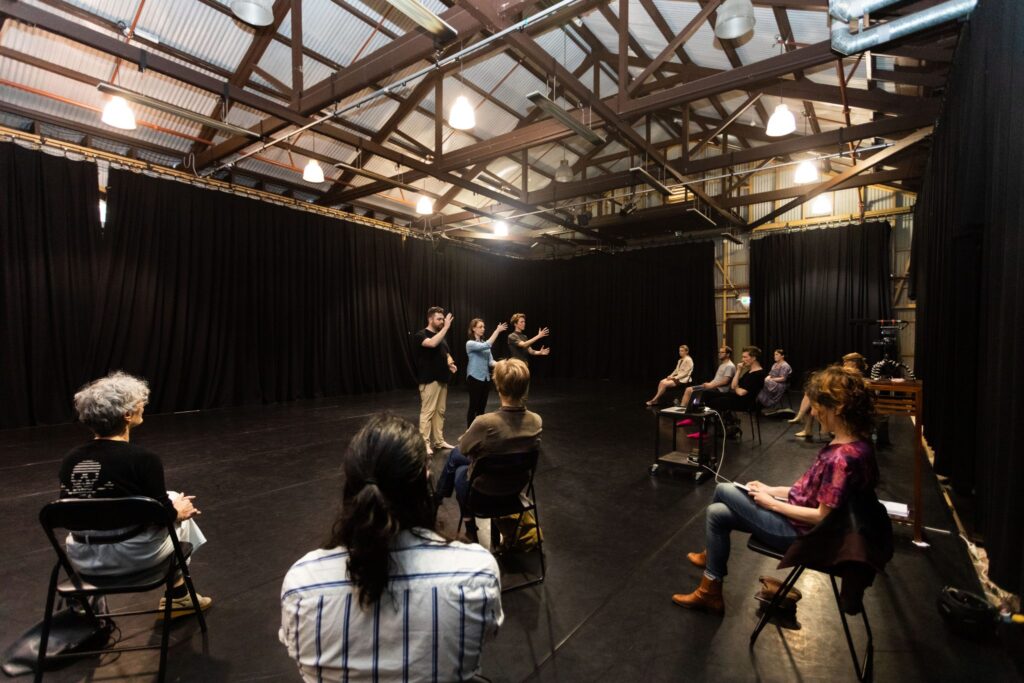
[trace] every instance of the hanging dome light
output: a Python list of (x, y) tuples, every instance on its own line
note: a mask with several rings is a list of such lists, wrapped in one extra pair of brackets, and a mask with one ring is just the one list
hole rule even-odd
[(804, 160), (796, 168), (793, 181), (797, 184), (806, 184), (816, 182), (819, 177), (818, 169), (814, 162), (808, 160)]
[(455, 100), (451, 107), (448, 122), (453, 129), (462, 130), (469, 130), (475, 127), (475, 112), (467, 97), (463, 95), (459, 95)]
[(504, 237), (508, 236), (509, 232), (509, 228), (507, 222), (500, 220), (495, 222), (493, 231), (496, 236)]
[(832, 213), (832, 202), (831, 195), (827, 193), (823, 193), (814, 198), (809, 211), (814, 215), (824, 215)]
[(565, 183), (572, 181), (574, 174), (571, 167), (568, 162), (564, 157), (561, 161), (559, 166), (554, 175), (554, 180), (558, 182)]
[(736, 39), (751, 31), (754, 27), (756, 22), (751, 0), (725, 0), (717, 11), (717, 19), (714, 30), (715, 36), (724, 40)]
[(794, 132), (796, 128), (795, 117), (791, 111), (785, 103), (780, 103), (775, 109), (767, 124), (766, 130), (766, 134), (771, 137), (780, 137)]
[(325, 179), (323, 170), (319, 164), (315, 159), (310, 159), (304, 169), (303, 176), (303, 180), (312, 183), (322, 183)]
[(433, 212), (433, 200), (425, 195), (421, 194), (416, 206), (416, 213), (420, 215), (431, 215)]
[(230, 4), (230, 8), (236, 17), (245, 22), (251, 25), (259, 27), (267, 26), (272, 24), (274, 19), (272, 8), (273, 0), (233, 0)]
[(113, 127), (126, 130), (135, 130), (137, 126), (134, 114), (125, 99), (119, 96), (112, 96), (105, 106), (101, 117), (101, 121), (106, 124)]

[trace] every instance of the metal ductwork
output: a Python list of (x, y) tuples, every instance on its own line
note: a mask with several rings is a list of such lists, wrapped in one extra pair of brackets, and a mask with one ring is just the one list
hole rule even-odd
[[(898, 38), (924, 30), (940, 24), (959, 19), (970, 14), (977, 4), (977, 0), (950, 0), (925, 10), (868, 28), (863, 28), (857, 34), (852, 34), (849, 28), (849, 22), (862, 16), (863, 13), (895, 3), (898, 0), (830, 0), (830, 13), (834, 19), (831, 34), (831, 45), (833, 50), (845, 55), (859, 53)], [(862, 14), (849, 14), (858, 11)]]
[(869, 14), (877, 10), (896, 3), (901, 0), (830, 0), (829, 5), (829, 12), (833, 18), (846, 22), (858, 19), (866, 14)]

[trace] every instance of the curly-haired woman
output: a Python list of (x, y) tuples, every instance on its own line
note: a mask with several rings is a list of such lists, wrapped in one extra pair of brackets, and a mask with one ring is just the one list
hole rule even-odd
[(693, 593), (672, 595), (676, 605), (724, 614), (722, 583), (727, 573), (727, 564), (730, 551), (730, 533), (735, 530), (753, 534), (762, 543), (783, 551), (800, 535), (808, 531), (849, 500), (851, 495), (874, 489), (878, 479), (878, 470), (870, 435), (875, 420), (872, 395), (861, 374), (849, 368), (830, 367), (815, 374), (808, 383), (807, 393), (814, 416), (822, 423), (823, 429), (835, 433), (832, 441), (820, 450), (814, 463), (792, 486), (769, 486), (758, 481), (749, 482), (744, 489), (734, 484), (719, 484), (706, 515), (706, 546), (704, 551), (687, 555), (690, 562), (704, 570), (699, 587)]

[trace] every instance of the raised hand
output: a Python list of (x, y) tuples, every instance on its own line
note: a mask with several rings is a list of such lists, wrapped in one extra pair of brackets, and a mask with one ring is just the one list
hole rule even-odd
[(508, 328), (508, 324), (504, 322), (500, 323), (496, 326), (496, 331), (499, 332), (503, 332), (507, 330)]
[(537, 336), (541, 338), (549, 336), (550, 332), (548, 327), (542, 327), (544, 328), (540, 328)]
[(450, 312), (445, 316), (444, 321), (444, 327), (447, 328), (450, 326), (454, 319), (453, 314)]
[(545, 356), (550, 354), (550, 348), (543, 346), (537, 351), (536, 355), (541, 355)]

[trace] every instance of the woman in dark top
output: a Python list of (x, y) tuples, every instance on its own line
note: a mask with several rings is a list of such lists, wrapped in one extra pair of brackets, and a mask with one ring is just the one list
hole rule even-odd
[(719, 484), (706, 516), (706, 546), (704, 551), (686, 555), (690, 562), (704, 570), (700, 585), (693, 593), (672, 595), (672, 599), (679, 606), (724, 614), (722, 583), (727, 573), (731, 531), (736, 530), (753, 534), (763, 543), (783, 551), (798, 537), (826, 518), (833, 510), (842, 506), (853, 494), (874, 489), (878, 479), (878, 471), (870, 436), (874, 423), (874, 412), (872, 395), (860, 374), (847, 368), (830, 367), (812, 376), (807, 388), (813, 414), (835, 437), (819, 453), (811, 468), (791, 486), (769, 486), (757, 481), (748, 482), (743, 488), (736, 484)]
[[(162, 462), (157, 455), (130, 443), (131, 430), (143, 423), (143, 413), (149, 397), (149, 388), (145, 381), (122, 372), (116, 372), (89, 383), (75, 394), (74, 403), (79, 420), (93, 432), (93, 440), (74, 449), (65, 456), (60, 469), (60, 494), (62, 498), (115, 498), (133, 496), (151, 497), (164, 505), (169, 518), (174, 521), (179, 540), (190, 543), (194, 551), (207, 540), (192, 519), (200, 513), (193, 503), (195, 497), (166, 491)], [(138, 529), (127, 526), (118, 530), (70, 535), (67, 539), (67, 555), (78, 570), (87, 575), (117, 574), (157, 566), (173, 553), (173, 545), (164, 528), (151, 527)], [(191, 613), (193, 604), (180, 577), (172, 592), (172, 618)], [(211, 598), (199, 596), (200, 605), (205, 611), (212, 602)], [(119, 537), (117, 542), (106, 541), (104, 537)], [(165, 607), (163, 597), (159, 608)]]

